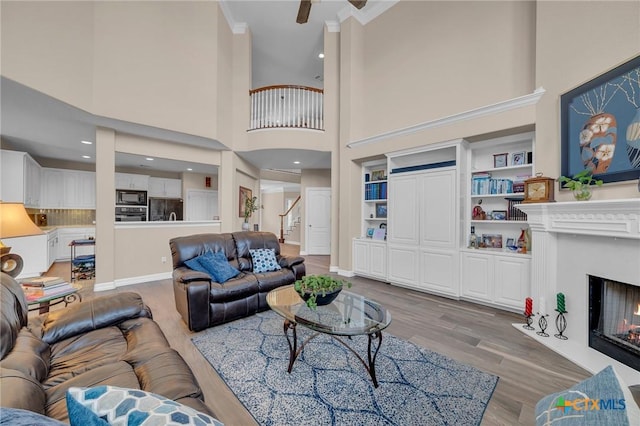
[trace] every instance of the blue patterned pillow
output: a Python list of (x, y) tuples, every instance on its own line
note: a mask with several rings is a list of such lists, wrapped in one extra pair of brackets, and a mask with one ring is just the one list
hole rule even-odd
[(71, 426), (124, 425), (132, 426), (153, 425), (195, 425), (199, 426), (212, 425), (220, 426), (222, 423), (211, 417), (192, 408), (158, 395), (140, 390), (122, 388), (104, 385), (91, 388), (84, 388), (72, 387), (68, 389), (66, 396), (67, 407)]
[(253, 273), (261, 273), (265, 272), (276, 271), (282, 269), (278, 263), (276, 258), (274, 249), (250, 249), (250, 253), (252, 258), (253, 264)]
[(197, 258), (199, 263), (206, 271), (210, 275), (219, 283), (223, 283), (236, 276), (241, 272), (230, 265), (224, 253), (222, 252), (215, 252), (209, 251)]
[(556, 426), (565, 425), (583, 426), (588, 425), (614, 425), (619, 426), (639, 424), (638, 409), (630, 392), (610, 365), (597, 374), (585, 380), (566, 390), (546, 396), (537, 403), (535, 411), (537, 426), (550, 425)]

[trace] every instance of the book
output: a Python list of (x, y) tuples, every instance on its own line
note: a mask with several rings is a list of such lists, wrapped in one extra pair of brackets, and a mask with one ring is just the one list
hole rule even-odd
[(38, 277), (34, 278), (29, 278), (25, 279), (20, 282), (21, 285), (27, 287), (46, 287), (58, 284), (64, 283), (66, 282), (63, 278), (59, 277)]

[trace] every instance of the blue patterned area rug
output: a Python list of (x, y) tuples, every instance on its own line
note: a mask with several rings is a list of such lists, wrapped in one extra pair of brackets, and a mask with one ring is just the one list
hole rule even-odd
[[(295, 362), (291, 374), (287, 373), (289, 349), (283, 330), (283, 319), (271, 310), (253, 316), (206, 330), (191, 339), (194, 344), (224, 380), (260, 425), (479, 425), (498, 380), (497, 377), (385, 333), (375, 366), (379, 387), (375, 388), (368, 373), (360, 361), (342, 345), (325, 335), (318, 336), (307, 345)], [(358, 335), (348, 343), (366, 360), (368, 338)], [(312, 331), (298, 326), (298, 342), (303, 341)]]

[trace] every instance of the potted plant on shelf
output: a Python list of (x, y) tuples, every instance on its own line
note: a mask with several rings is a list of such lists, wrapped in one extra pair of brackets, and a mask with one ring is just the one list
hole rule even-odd
[(243, 230), (248, 230), (250, 229), (248, 220), (252, 215), (255, 211), (259, 210), (260, 206), (258, 204), (257, 200), (257, 196), (252, 196), (254, 197), (249, 197), (245, 198), (244, 221), (242, 226)]
[(294, 288), (306, 302), (306, 304), (309, 308), (314, 309), (318, 306), (326, 305), (332, 302), (343, 288), (345, 286), (351, 288), (351, 283), (345, 280), (337, 279), (327, 275), (309, 275), (303, 277), (294, 283)]
[(558, 178), (558, 182), (565, 187), (573, 191), (574, 198), (579, 201), (585, 201), (591, 199), (591, 185), (602, 186), (603, 181), (599, 179), (595, 179), (592, 174), (592, 170), (588, 169), (584, 169), (570, 178), (568, 177), (562, 176)]

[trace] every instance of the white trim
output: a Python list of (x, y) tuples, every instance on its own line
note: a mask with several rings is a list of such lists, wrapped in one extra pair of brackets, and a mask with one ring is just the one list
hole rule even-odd
[(340, 23), (339, 21), (328, 20), (324, 22), (326, 23), (325, 24), (329, 33), (335, 33), (340, 32)]
[(305, 256), (309, 254), (305, 251), (303, 249), (302, 251), (301, 249), (300, 254), (301, 256)]
[(233, 34), (243, 34), (247, 31), (248, 25), (244, 22), (236, 22), (232, 15), (231, 11), (228, 6), (226, 2), (230, 0), (221, 0), (218, 2), (228, 24)]
[(338, 269), (337, 272), (338, 275), (350, 278), (355, 276), (355, 275), (354, 271), (350, 270), (348, 270)]
[(489, 105), (444, 117), (410, 126), (354, 141), (347, 144), (348, 149), (382, 141), (388, 139), (415, 133), (432, 128), (448, 125), (492, 114), (496, 114), (523, 107), (536, 104), (542, 96), (546, 92), (544, 88), (540, 87), (530, 94)]
[(337, 273), (339, 270), (339, 266), (334, 266), (330, 265), (329, 268), (329, 272), (333, 273)]
[(141, 276), (125, 278), (121, 279), (115, 280), (115, 285), (117, 288), (141, 283), (161, 280), (168, 279), (172, 279), (172, 272), (163, 272), (159, 273)]
[(337, 15), (340, 21), (343, 22), (347, 19), (352, 16), (363, 26), (374, 20), (396, 4), (400, 0), (384, 0), (380, 1), (370, 0), (365, 8), (361, 10), (359, 10), (350, 5), (338, 11)]
[(116, 289), (116, 285), (112, 282), (106, 282), (102, 283), (96, 283), (93, 288), (94, 292), (112, 290)]
[[(220, 227), (222, 222), (219, 220), (215, 220), (211, 221), (157, 221), (135, 222), (114, 222), (114, 229), (135, 229), (139, 228), (144, 229), (162, 227), (160, 228), (175, 227), (191, 227), (214, 226), (218, 228)], [(216, 232), (212, 228), (211, 232)]]

